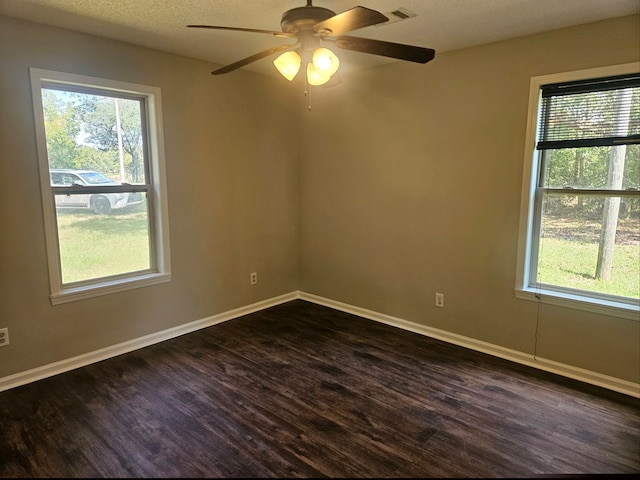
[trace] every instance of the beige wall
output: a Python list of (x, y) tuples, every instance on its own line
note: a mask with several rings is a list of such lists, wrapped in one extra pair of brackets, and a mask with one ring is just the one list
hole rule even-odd
[[(638, 18), (634, 16), (443, 54), (427, 65), (402, 63), (351, 73), (336, 88), (320, 89), (312, 97), (313, 111), (304, 110), (298, 90), (287, 82), (242, 71), (212, 79), (209, 64), (144, 48), (0, 17), (0, 250), (0, 327), (10, 327), (11, 346), (0, 350), (0, 378), (296, 290), (307, 292), (527, 353), (533, 353), (538, 320), (538, 356), (633, 382), (640, 382), (640, 323), (515, 299), (514, 295), (520, 202), (529, 81), (531, 76), (640, 60)], [(173, 274), (171, 283), (55, 306), (50, 306), (28, 67), (36, 67), (153, 85), (162, 88)], [(445, 309), (433, 307), (433, 293), (445, 292)], [(255, 287), (248, 286), (248, 273), (258, 270), (261, 282)]]
[[(530, 77), (640, 60), (639, 18), (633, 16), (441, 54), (426, 65), (400, 63), (351, 75), (340, 87), (316, 93), (314, 109), (303, 129), (301, 165), (301, 265), (300, 290), (525, 353), (534, 354), (537, 320), (539, 331), (537, 356), (637, 383), (640, 379), (640, 322), (547, 305), (516, 299), (514, 294), (524, 150)], [(445, 293), (445, 309), (434, 307), (434, 292)]]
[[(298, 123), (292, 106), (298, 93), (274, 79), (243, 71), (217, 78), (210, 76), (211, 64), (108, 40), (0, 17), (0, 178), (3, 186), (0, 190), (0, 327), (9, 327), (11, 345), (0, 350), (0, 378), (253, 303), (297, 289), (297, 189)], [(172, 282), (55, 306), (50, 304), (29, 72), (29, 66), (157, 86), (162, 92), (172, 268)], [(259, 285), (249, 286), (249, 273), (259, 271)]]

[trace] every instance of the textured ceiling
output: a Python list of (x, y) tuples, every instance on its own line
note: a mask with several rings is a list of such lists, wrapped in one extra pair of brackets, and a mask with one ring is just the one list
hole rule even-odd
[[(0, 14), (105, 37), (205, 60), (217, 66), (231, 63), (286, 41), (266, 34), (186, 28), (186, 24), (208, 24), (279, 31), (282, 13), (289, 9), (304, 6), (307, 0), (261, 0), (257, 1), (225, 0), (0, 0)], [(506, 39), (640, 12), (640, 0), (314, 0), (314, 6), (324, 7), (338, 13), (359, 5), (386, 13), (402, 8), (417, 15), (413, 18), (365, 28), (349, 33), (351, 35), (433, 48), (438, 53)], [(386, 57), (338, 50), (343, 71), (397, 61)], [(267, 74), (276, 73), (269, 57), (242, 68)]]

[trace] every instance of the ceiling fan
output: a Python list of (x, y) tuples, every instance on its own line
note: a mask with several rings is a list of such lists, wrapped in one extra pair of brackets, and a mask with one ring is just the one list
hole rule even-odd
[(376, 25), (389, 21), (388, 17), (382, 13), (362, 6), (357, 6), (338, 14), (329, 9), (312, 5), (312, 0), (307, 0), (306, 6), (293, 8), (284, 12), (281, 18), (281, 31), (264, 30), (248, 28), (206, 25), (187, 25), (192, 28), (216, 29), (268, 34), (274, 36), (288, 38), (297, 42), (282, 44), (262, 51), (213, 71), (212, 75), (225, 74), (277, 53), (284, 52), (273, 61), (278, 71), (290, 81), (296, 77), (301, 65), (306, 65), (306, 80), (309, 85), (322, 85), (328, 82), (339, 66), (339, 59), (330, 49), (320, 46), (322, 41), (330, 42), (341, 49), (376, 55), (424, 64), (433, 59), (435, 55), (435, 50), (428, 48), (345, 35), (344, 34), (364, 27)]

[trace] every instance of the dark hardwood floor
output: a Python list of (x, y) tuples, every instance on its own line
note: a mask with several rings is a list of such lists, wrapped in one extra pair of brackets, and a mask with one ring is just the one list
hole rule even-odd
[(639, 473), (640, 469), (640, 400), (540, 371), (307, 302), (296, 300), (92, 365), (0, 393), (0, 477), (517, 477)]

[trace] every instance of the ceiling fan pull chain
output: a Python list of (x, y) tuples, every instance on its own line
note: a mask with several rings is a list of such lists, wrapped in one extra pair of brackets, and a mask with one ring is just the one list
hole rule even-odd
[(308, 110), (309, 111), (313, 110), (312, 109), (310, 99), (310, 90), (307, 78), (305, 77), (305, 87), (304, 94), (306, 98), (307, 96)]

